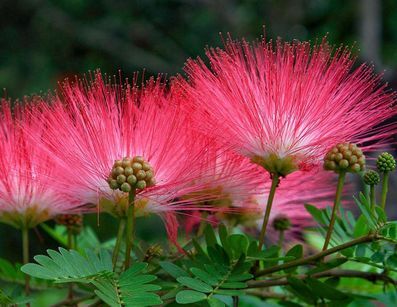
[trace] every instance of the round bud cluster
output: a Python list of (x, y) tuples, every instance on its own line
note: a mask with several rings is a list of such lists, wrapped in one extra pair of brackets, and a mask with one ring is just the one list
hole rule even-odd
[(141, 190), (151, 186), (155, 185), (154, 172), (152, 167), (142, 156), (136, 156), (132, 158), (126, 157), (121, 160), (116, 160), (112, 168), (111, 174), (108, 179), (108, 183), (111, 189), (116, 190), (118, 189), (124, 192), (129, 192), (133, 189), (139, 189)]
[(83, 216), (80, 214), (60, 214), (62, 215), (57, 215), (54, 219), (57, 224), (66, 226), (68, 228), (72, 230), (76, 234), (80, 232), (82, 228), (83, 224)]
[(349, 143), (341, 143), (331, 148), (324, 158), (324, 169), (327, 170), (333, 171), (337, 173), (342, 172), (349, 172), (356, 173), (364, 170), (365, 166), (365, 157), (361, 149), (357, 147), (357, 145)]
[(392, 155), (386, 152), (382, 152), (384, 153), (380, 154), (376, 162), (377, 167), (379, 171), (384, 173), (389, 172), (395, 170), (396, 166), (396, 161)]
[(364, 182), (366, 185), (373, 186), (379, 184), (380, 180), (380, 176), (379, 175), (376, 171), (372, 170), (367, 170), (369, 171), (366, 171), (363, 177)]
[(278, 231), (284, 231), (288, 230), (291, 226), (291, 222), (289, 218), (288, 217), (283, 215), (279, 215), (274, 218), (272, 224), (274, 229)]

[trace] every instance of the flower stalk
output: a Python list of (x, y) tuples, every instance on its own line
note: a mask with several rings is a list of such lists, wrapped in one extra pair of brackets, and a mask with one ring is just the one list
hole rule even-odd
[(370, 187), (370, 209), (373, 215), (374, 212), (375, 214), (375, 206), (376, 202), (375, 197), (375, 187), (376, 186), (372, 185)]
[(261, 250), (263, 246), (265, 238), (267, 226), (269, 221), (270, 217), (271, 210), (276, 190), (280, 181), (279, 176), (278, 174), (272, 174), (272, 183), (267, 202), (266, 209), (262, 225), (261, 232), (259, 238), (259, 243), (258, 247), (260, 251)]
[(129, 201), (128, 199), (129, 204), (127, 214), (126, 235), (126, 249), (124, 267), (126, 271), (129, 268), (130, 264), (130, 259), (131, 259), (130, 255), (133, 247), (134, 234), (135, 228), (135, 208), (134, 203), (136, 194), (136, 190), (132, 189), (129, 193)]
[(336, 193), (332, 212), (329, 226), (327, 232), (324, 244), (322, 249), (323, 251), (327, 250), (332, 234), (337, 215), (339, 211), (341, 197), (345, 180), (346, 172), (340, 172), (339, 175)]
[(389, 172), (385, 172), (383, 177), (382, 188), (381, 201), (381, 205), (382, 209), (385, 209), (387, 197), (388, 192), (389, 178)]
[(117, 263), (118, 258), (124, 234), (126, 224), (126, 220), (125, 218), (121, 218), (119, 223), (115, 246), (113, 251), (112, 260), (113, 266), (113, 270), (115, 270)]
[[(28, 227), (24, 226), (21, 230), (22, 236), (22, 240), (23, 260), (23, 264), (25, 264), (29, 263), (29, 231)], [(25, 294), (28, 295), (30, 294), (30, 276), (27, 274), (25, 274)]]

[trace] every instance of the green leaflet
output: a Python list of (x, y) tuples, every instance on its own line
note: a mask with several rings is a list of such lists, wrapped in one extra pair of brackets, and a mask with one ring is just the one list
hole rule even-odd
[(146, 263), (136, 263), (118, 277), (112, 270), (112, 263), (110, 255), (107, 251), (103, 250), (97, 255), (89, 250), (83, 255), (73, 250), (68, 251), (59, 247), (59, 252), (52, 250), (47, 251), (49, 256), (39, 255), (34, 257), (37, 263), (30, 263), (25, 265), (20, 269), (25, 273), (34, 277), (52, 280), (58, 283), (66, 283), (70, 282), (85, 283), (89, 283), (95, 286), (96, 290), (94, 292), (98, 297), (108, 305), (112, 307), (131, 306), (152, 306), (161, 304), (162, 302), (159, 296), (151, 292), (160, 290), (162, 287), (150, 283), (158, 278), (155, 275), (143, 274), (147, 267)]

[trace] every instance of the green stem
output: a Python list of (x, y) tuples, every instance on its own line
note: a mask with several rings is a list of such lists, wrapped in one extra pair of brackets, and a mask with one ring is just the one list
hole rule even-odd
[(278, 245), (280, 249), (281, 250), (283, 246), (284, 238), (284, 232), (285, 234), (284, 230), (280, 230), (279, 233)]
[[(25, 264), (29, 263), (29, 230), (26, 226), (21, 229), (22, 233), (22, 239), (23, 259), (23, 264)], [(28, 295), (30, 294), (30, 278), (28, 274), (25, 274), (25, 294)]]
[(266, 233), (266, 229), (269, 221), (272, 205), (277, 187), (279, 183), (279, 175), (277, 174), (272, 174), (272, 183), (268, 198), (266, 209), (263, 221), (261, 232), (259, 238), (259, 250), (261, 250), (264, 243)]
[(68, 240), (68, 249), (75, 249), (75, 237), (73, 233), (73, 230), (69, 227), (67, 228)]
[(132, 189), (129, 193), (129, 202), (127, 214), (126, 236), (126, 248), (125, 261), (124, 266), (126, 271), (129, 268), (130, 264), (130, 258), (131, 251), (133, 247), (134, 234), (135, 220), (135, 212), (134, 207), (135, 193), (136, 193), (135, 189)]
[(207, 224), (207, 222), (206, 220), (208, 216), (208, 214), (207, 212), (203, 212), (201, 218), (203, 219), (201, 219), (197, 233), (197, 238), (201, 237), (203, 235), (205, 228)]
[[(74, 250), (75, 248), (75, 237), (73, 231), (71, 227), (67, 227), (68, 246), (69, 251), (70, 250)], [(69, 302), (73, 301), (74, 297), (73, 288), (73, 283), (70, 283), (68, 289), (68, 300)]]
[(254, 275), (257, 277), (267, 275), (283, 270), (294, 267), (310, 263), (318, 260), (324, 257), (356, 245), (363, 243), (370, 242), (374, 240), (378, 240), (382, 238), (375, 234), (369, 234), (358, 238), (340, 245), (331, 248), (310, 256), (302, 258), (285, 263), (275, 266), (259, 271)]
[[(339, 270), (331, 270), (310, 275), (295, 275), (296, 278), (303, 279), (310, 277), (313, 278), (336, 277), (357, 278), (365, 279), (372, 282), (381, 281), (389, 283), (396, 285), (397, 281), (383, 273), (367, 272), (358, 271), (352, 270)], [(287, 278), (285, 278), (274, 280), (275, 279), (266, 280), (253, 280), (248, 282), (248, 288), (265, 288), (274, 286), (287, 285), (289, 284)]]
[(370, 208), (373, 215), (375, 212), (375, 187), (376, 186), (372, 185), (370, 187)]
[(382, 190), (381, 201), (381, 205), (384, 210), (386, 205), (386, 200), (388, 191), (389, 173), (390, 172), (385, 172), (383, 178)]
[(326, 237), (322, 250), (325, 251), (328, 247), (332, 234), (337, 214), (338, 214), (339, 210), (340, 202), (342, 194), (345, 177), (346, 173), (344, 172), (340, 172), (339, 175), (336, 193), (330, 222), (326, 236)]
[(239, 305), (239, 296), (233, 296), (233, 307), (238, 307)]
[(123, 237), (126, 224), (126, 220), (125, 218), (121, 218), (119, 224), (117, 236), (115, 245), (112, 258), (113, 268), (113, 270), (115, 270), (118, 258), (119, 252), (120, 252), (121, 244)]

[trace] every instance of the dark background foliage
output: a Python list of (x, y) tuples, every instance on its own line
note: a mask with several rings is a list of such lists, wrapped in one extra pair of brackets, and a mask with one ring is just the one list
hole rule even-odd
[(222, 46), (219, 34), (229, 32), (235, 37), (244, 37), (249, 40), (257, 38), (263, 34), (263, 25), (266, 25), (266, 37), (271, 38), (281, 37), (285, 39), (314, 40), (328, 34), (329, 40), (336, 44), (354, 44), (361, 50), (360, 57), (375, 64), (378, 71), (386, 70), (387, 79), (392, 80), (396, 78), (397, 56), (397, 2), (393, 0), (263, 0), (259, 1), (215, 0), (136, 0), (132, 1), (112, 0), (0, 0), (0, 86), (7, 89), (7, 97), (16, 98), (54, 88), (57, 82), (67, 76), (81, 75), (89, 70), (100, 68), (109, 74), (117, 74), (120, 68), (125, 76), (131, 76), (134, 71), (146, 69), (147, 75), (161, 73), (174, 74), (181, 71), (186, 58), (204, 54), (204, 46)]
[[(385, 77), (395, 89), (397, 84), (397, 0), (250, 0), (246, 1), (228, 0), (136, 0), (132, 1), (110, 0), (0, 0), (0, 87), (5, 89), (3, 96), (13, 99), (19, 99), (26, 95), (45, 92), (56, 87), (57, 81), (99, 68), (110, 75), (117, 74), (120, 69), (125, 77), (131, 77), (133, 72), (146, 70), (145, 76), (160, 73), (170, 75), (181, 73), (184, 62), (189, 57), (203, 56), (205, 46), (222, 46), (221, 31), (225, 36), (228, 31), (236, 38), (256, 39), (265, 33), (267, 38), (281, 37), (286, 40), (297, 39), (314, 41), (328, 34), (328, 38), (332, 43), (354, 45), (360, 61), (373, 62), (378, 72), (385, 71)], [(20, 257), (19, 234), (7, 226), (0, 226), (0, 256)], [(141, 223), (142, 236), (149, 240), (164, 232), (163, 228), (157, 228), (158, 220)], [(42, 250), (49, 242), (41, 230), (32, 231), (35, 252)], [(109, 237), (115, 233), (113, 220), (108, 217), (100, 221), (107, 226), (99, 228), (102, 236)], [(96, 215), (88, 218), (95, 226)]]

